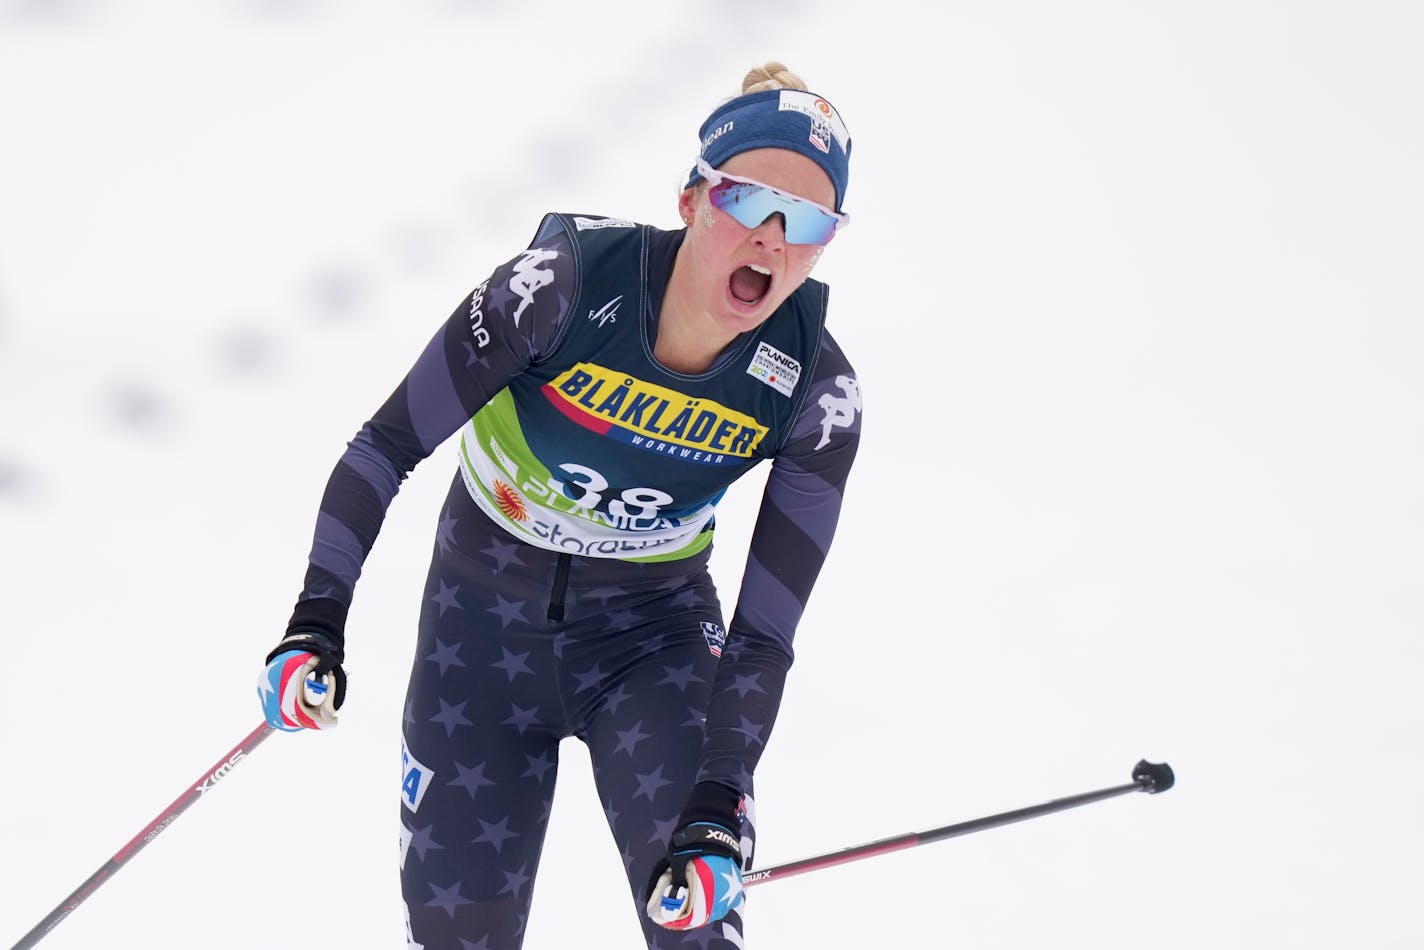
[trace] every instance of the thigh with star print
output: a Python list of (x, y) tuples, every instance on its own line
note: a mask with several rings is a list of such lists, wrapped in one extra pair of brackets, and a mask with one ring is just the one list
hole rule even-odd
[(436, 555), (428, 584), (403, 722), (401, 879), (412, 944), (435, 950), (446, 947), (519, 948), (553, 796), (559, 738), (567, 734), (556, 686), (557, 671), (548, 633), (525, 617), (521, 605), (537, 592), (511, 572), (495, 578), (480, 561), (450, 550)]
[(658, 632), (649, 639), (635, 639), (626, 663), (609, 665), (622, 672), (608, 683), (581, 736), (589, 747), (600, 799), (624, 863), (635, 910), (650, 948), (665, 949), (695, 947), (705, 950), (730, 950), (741, 945), (742, 918), (736, 911), (723, 921), (692, 932), (667, 931), (653, 925), (644, 912), (644, 893), (654, 866), (662, 858), (700, 764), (706, 707), (718, 660), (708, 643), (703, 624), (721, 625), (710, 614), (684, 614), (657, 625)]

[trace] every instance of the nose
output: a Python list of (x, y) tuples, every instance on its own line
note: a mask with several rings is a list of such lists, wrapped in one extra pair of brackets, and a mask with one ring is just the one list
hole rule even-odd
[(753, 241), (769, 248), (774, 249), (784, 248), (786, 243), (785, 234), (785, 222), (784, 215), (780, 212), (774, 212), (754, 229), (752, 235)]

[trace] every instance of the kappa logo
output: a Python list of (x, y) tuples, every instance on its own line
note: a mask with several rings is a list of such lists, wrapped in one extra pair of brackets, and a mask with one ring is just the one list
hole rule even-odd
[(590, 310), (587, 318), (592, 322), (596, 321), (600, 327), (611, 322), (616, 323), (616, 317), (624, 295), (620, 295), (606, 303), (596, 311)]
[(512, 267), (513, 273), (508, 284), (509, 289), (520, 298), (520, 303), (512, 316), (515, 327), (519, 327), (519, 321), (526, 308), (533, 303), (536, 291), (556, 280), (553, 270), (539, 266), (558, 258), (558, 251), (533, 248), (525, 251), (519, 260)]
[(845, 395), (839, 397), (826, 392), (818, 399), (818, 405), (826, 412), (822, 422), (822, 437), (814, 449), (819, 450), (829, 443), (832, 427), (848, 427), (854, 423), (856, 413), (862, 409), (862, 401), (858, 383), (854, 378), (843, 375), (837, 375), (836, 382)]

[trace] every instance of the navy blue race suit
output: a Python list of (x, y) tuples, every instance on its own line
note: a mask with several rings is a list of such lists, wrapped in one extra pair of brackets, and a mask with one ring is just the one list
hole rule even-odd
[[(586, 215), (548, 215), (529, 248), (499, 268), (460, 304), (392, 395), (348, 445), (323, 494), (306, 579), (288, 630), (324, 632), (340, 642), (354, 584), (400, 483), (419, 461), (459, 430), (459, 468), (439, 519), (404, 716), (401, 876), (412, 942), (430, 950), (519, 947), (552, 798), (559, 740), (574, 735), (588, 745), (604, 810), (638, 901), (693, 783), (714, 780), (751, 798), (753, 775), (779, 707), (797, 625), (830, 545), (859, 438), (861, 399), (854, 372), (824, 326), (827, 287), (808, 279), (764, 324), (734, 340), (701, 375), (670, 372), (652, 357), (660, 306), (684, 233)], [(732, 621), (727, 627), (707, 568), (716, 502), (731, 482), (767, 458), (772, 462)], [(701, 933), (660, 931), (639, 909), (649, 947), (741, 947), (741, 919), (737, 912)], [(742, 830), (748, 867), (755, 833), (750, 815)]]

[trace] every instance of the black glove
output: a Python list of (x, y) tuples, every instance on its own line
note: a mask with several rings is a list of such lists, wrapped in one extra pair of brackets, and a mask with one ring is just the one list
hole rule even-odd
[(742, 858), (740, 846), (741, 812), (741, 793), (717, 782), (700, 782), (693, 787), (669, 843), (668, 852), (655, 866), (650, 876), (644, 895), (645, 902), (652, 897), (664, 872), (671, 870), (671, 881), (679, 885), (685, 878), (687, 863), (698, 857), (713, 855), (731, 859), (740, 870)]
[(344, 652), (342, 645), (323, 633), (309, 632), (288, 633), (267, 656), (265, 662), (269, 665), (276, 656), (287, 651), (297, 651), (309, 653), (316, 657), (318, 662), (312, 674), (319, 678), (331, 675), (334, 685), (333, 709), (339, 709), (343, 705), (346, 692), (346, 674), (343, 668)]

